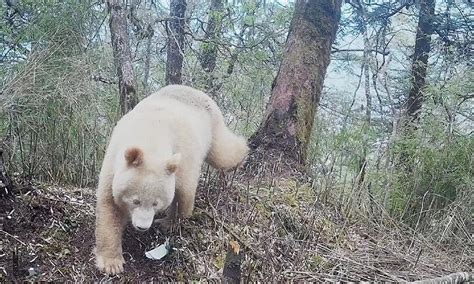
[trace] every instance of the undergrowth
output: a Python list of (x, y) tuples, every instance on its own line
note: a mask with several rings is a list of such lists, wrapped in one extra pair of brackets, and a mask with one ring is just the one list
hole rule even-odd
[[(188, 264), (177, 261), (200, 277), (214, 278), (222, 267), (226, 241), (232, 234), (223, 224), (231, 225), (255, 256), (244, 261), (244, 266), (251, 280), (265, 279), (322, 280), (327, 279), (366, 280), (377, 279), (393, 281), (416, 278), (418, 261), (417, 255), (431, 249), (445, 258), (441, 246), (446, 246), (459, 253), (462, 263), (473, 262), (467, 256), (472, 250), (472, 234), (474, 171), (472, 108), (473, 70), (460, 71), (441, 83), (435, 82), (426, 90), (423, 111), (417, 130), (407, 137), (400, 132), (400, 103), (389, 96), (390, 91), (402, 98), (407, 89), (405, 74), (399, 71), (387, 89), (387, 98), (375, 105), (371, 124), (366, 124), (364, 107), (356, 107), (356, 90), (352, 102), (348, 93), (338, 94), (326, 88), (317, 112), (308, 154), (307, 169), (313, 180), (312, 185), (303, 185), (288, 179), (277, 185), (254, 182), (246, 184), (242, 181), (227, 195), (222, 193), (201, 195), (200, 205), (211, 215), (192, 225), (186, 237), (194, 237), (191, 232), (196, 229), (200, 247), (196, 247), (186, 238), (181, 239)], [(109, 38), (104, 9), (90, 9), (91, 1), (48, 2), (43, 5), (23, 0), (22, 6), (31, 18), (13, 31), (2, 25), (2, 30), (26, 43), (24, 50), (10, 55), (13, 59), (0, 70), (2, 89), (1, 93), (0, 130), (8, 171), (18, 179), (89, 188), (83, 201), (89, 205), (72, 203), (74, 208), (60, 202), (62, 188), (28, 194), (19, 193), (20, 206), (26, 213), (24, 221), (34, 227), (31, 216), (51, 216), (51, 220), (40, 219), (41, 232), (53, 235), (41, 236), (40, 243), (63, 238), (78, 241), (73, 235), (79, 230), (72, 225), (71, 229), (50, 222), (79, 222), (89, 229), (92, 221), (93, 188), (96, 183), (108, 137), (119, 116), (117, 84), (111, 51), (105, 39)], [(262, 45), (240, 50), (233, 47), (223, 51), (227, 56), (220, 56), (214, 74), (204, 74), (194, 49), (200, 49), (198, 44), (190, 43), (184, 58), (184, 79), (186, 84), (203, 88), (211, 77), (216, 88), (211, 94), (222, 109), (227, 121), (235, 131), (249, 137), (263, 119), (273, 80), (277, 72), (282, 53), (281, 47), (269, 52)], [(151, 61), (149, 91), (155, 90), (164, 84), (164, 57), (160, 52)], [(133, 60), (137, 78), (143, 78), (144, 44), (130, 34), (135, 43)], [(278, 20), (279, 31), (274, 40), (283, 42), (291, 13), (283, 8), (281, 16), (265, 15)], [(82, 242), (63, 253), (59, 246), (51, 246), (44, 256), (62, 253), (56, 265), (61, 266), (65, 254), (74, 255), (74, 249), (90, 248), (91, 244)], [(424, 256), (425, 265), (421, 271), (430, 276), (440, 274), (430, 267), (430, 255)], [(367, 255), (385, 264), (398, 260), (389, 270), (380, 271)], [(77, 209), (84, 210), (84, 215), (69, 221), (65, 216)], [(204, 189), (211, 191), (218, 186), (219, 180), (204, 184)], [(21, 242), (28, 248), (27, 238), (31, 233), (23, 233)], [(79, 260), (90, 258), (89, 252), (81, 252)], [(151, 245), (135, 241), (135, 245), (142, 249)], [(68, 197), (76, 198), (77, 190), (72, 193), (64, 189)], [(175, 279), (182, 279), (186, 276), (173, 271)], [(369, 275), (358, 275), (356, 271), (366, 269)], [(88, 265), (76, 269), (84, 269), (96, 276)], [(163, 42), (156, 42), (157, 49), (165, 49)], [(140, 98), (146, 96), (139, 83)], [(369, 247), (371, 254), (364, 255), (364, 247)], [(37, 204), (47, 199), (46, 208)], [(338, 274), (334, 276), (330, 272), (335, 266)], [(402, 154), (409, 159), (400, 162)], [(409, 271), (404, 277), (399, 271)], [(234, 69), (229, 73), (231, 62)], [(203, 250), (206, 260), (201, 259)]]

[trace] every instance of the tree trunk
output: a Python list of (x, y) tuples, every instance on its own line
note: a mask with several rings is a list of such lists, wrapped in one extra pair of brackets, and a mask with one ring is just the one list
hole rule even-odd
[(265, 118), (250, 140), (250, 145), (254, 150), (260, 148), (266, 151), (275, 151), (286, 158), (299, 164), (304, 164), (316, 110), (319, 103), (326, 71), (330, 61), (331, 47), (335, 37), (341, 13), (341, 0), (315, 0), (311, 1), (297, 0), (294, 13), (286, 43), (284, 56), (278, 73), (273, 83), (270, 101), (268, 105)]
[(145, 95), (148, 95), (149, 81), (148, 83), (150, 71), (150, 64), (152, 48), (152, 40), (154, 35), (154, 31), (150, 23), (147, 28), (148, 34), (146, 50), (146, 54), (144, 68), (144, 74), (143, 87)]
[(211, 2), (208, 14), (208, 21), (206, 29), (205, 40), (201, 47), (201, 51), (200, 62), (202, 67), (204, 71), (210, 73), (214, 71), (216, 65), (217, 51), (217, 46), (216, 41), (219, 37), (220, 32), (223, 13), (223, 5), (222, 0), (211, 0)]
[(184, 43), (184, 35), (186, 4), (186, 0), (170, 0), (170, 20), (167, 27), (168, 41), (166, 71), (166, 76), (165, 78), (166, 84), (182, 84), (182, 70)]
[(208, 21), (206, 29), (205, 40), (201, 45), (201, 49), (200, 62), (201, 66), (206, 73), (205, 83), (205, 87), (208, 92), (213, 93), (214, 91), (214, 82), (213, 73), (216, 66), (217, 56), (217, 41), (219, 38), (221, 28), (223, 13), (223, 5), (222, 0), (211, 0), (210, 7), (208, 13)]
[(407, 124), (415, 123), (418, 121), (421, 110), (423, 99), (423, 90), (426, 84), (426, 79), (428, 59), (431, 48), (431, 35), (433, 32), (433, 25), (435, 5), (435, 0), (421, 0), (420, 3), (419, 19), (417, 29), (415, 47), (412, 64), (411, 79), (411, 86), (405, 106)]
[(243, 254), (237, 241), (232, 240), (229, 244), (229, 248), (227, 250), (223, 271), (222, 283), (230, 284), (231, 283), (241, 283), (241, 273), (242, 275), (241, 269)]
[(6, 170), (3, 158), (3, 150), (4, 149), (0, 148), (0, 197), (9, 194), (11, 194), (12, 189), (12, 185), (11, 180)]
[(114, 61), (119, 81), (120, 106), (122, 115), (125, 114), (135, 106), (138, 101), (136, 93), (134, 73), (131, 58), (131, 54), (129, 46), (129, 40), (127, 26), (127, 20), (125, 6), (120, 0), (107, 0), (107, 7), (110, 14), (110, 20), (109, 24), (110, 28), (113, 52)]
[[(408, 138), (412, 136), (417, 128), (418, 123), (423, 101), (423, 92), (426, 85), (426, 79), (428, 59), (431, 48), (431, 35), (433, 32), (433, 25), (435, 5), (435, 0), (419, 0), (420, 7), (414, 52), (412, 59), (411, 81), (411, 85), (407, 99), (404, 105), (404, 112), (401, 118), (401, 129), (400, 133), (403, 138)], [(400, 154), (398, 163), (400, 167), (404, 169), (407, 174), (411, 175), (413, 171), (414, 166), (410, 161), (409, 151), (403, 148)]]
[(147, 24), (139, 18), (137, 12), (139, 4), (138, 0), (132, 0), (129, 5), (129, 19), (132, 25), (133, 30), (137, 36), (139, 40), (147, 38), (146, 45), (146, 50), (144, 62), (143, 80), (142, 83), (143, 88), (143, 92), (146, 96), (149, 95), (148, 91), (149, 83), (150, 65), (152, 49), (152, 42), (154, 35), (153, 23), (151, 22)]

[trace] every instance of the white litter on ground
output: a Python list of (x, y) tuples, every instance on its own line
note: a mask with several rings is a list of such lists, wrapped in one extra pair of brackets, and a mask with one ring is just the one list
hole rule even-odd
[(166, 238), (166, 239), (165, 243), (149, 251), (145, 252), (145, 256), (150, 259), (158, 260), (161, 259), (169, 253), (170, 249), (169, 242), (169, 238)]

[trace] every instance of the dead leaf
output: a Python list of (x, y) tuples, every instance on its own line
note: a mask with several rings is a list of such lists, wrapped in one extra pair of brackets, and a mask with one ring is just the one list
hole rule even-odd
[(240, 246), (237, 241), (231, 240), (230, 243), (231, 248), (235, 255), (236, 254), (238, 255), (240, 251)]

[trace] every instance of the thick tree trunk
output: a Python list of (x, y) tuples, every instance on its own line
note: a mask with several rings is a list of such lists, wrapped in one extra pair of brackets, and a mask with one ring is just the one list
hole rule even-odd
[(168, 41), (166, 71), (166, 76), (165, 78), (166, 84), (182, 84), (182, 72), (184, 37), (186, 2), (185, 0), (170, 0), (170, 20), (167, 27)]
[(267, 109), (265, 118), (256, 132), (250, 139), (250, 146), (254, 149), (261, 148), (266, 151), (276, 151), (288, 159), (295, 161), (299, 164), (304, 164), (309, 140), (317, 107), (321, 94), (326, 71), (330, 61), (331, 46), (335, 37), (341, 13), (341, 0), (314, 0), (310, 1), (296, 0), (294, 13), (286, 43), (284, 56), (278, 73), (273, 83), (271, 97)]
[(435, 5), (435, 0), (421, 0), (420, 3), (419, 19), (417, 28), (416, 37), (415, 48), (413, 56), (411, 76), (411, 86), (405, 107), (407, 123), (412, 124), (418, 121), (421, 110), (423, 99), (423, 90), (426, 84), (426, 79), (428, 59), (431, 48), (431, 35), (433, 32), (433, 25)]
[(122, 115), (126, 113), (136, 105), (138, 100), (136, 93), (134, 73), (131, 58), (131, 54), (129, 46), (129, 40), (127, 26), (127, 19), (126, 15), (125, 4), (120, 1), (122, 0), (108, 0), (107, 3), (108, 10), (110, 14), (110, 20), (109, 24), (110, 28), (112, 42), (114, 61), (117, 71), (119, 82), (120, 106)]

